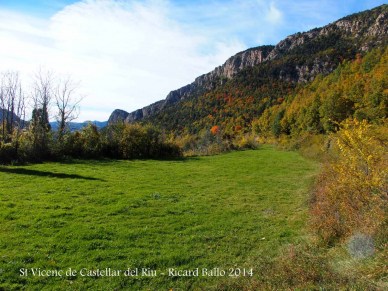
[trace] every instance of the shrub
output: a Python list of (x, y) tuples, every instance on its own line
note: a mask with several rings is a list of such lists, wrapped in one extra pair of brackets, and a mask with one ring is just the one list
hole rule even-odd
[(122, 136), (123, 131), (126, 125), (124, 122), (116, 122), (118, 123), (111, 124), (104, 128), (100, 131), (101, 135), (102, 143), (102, 151), (104, 156), (112, 158), (121, 158), (120, 147), (120, 143)]
[(194, 155), (195, 150), (196, 148), (197, 140), (198, 140), (197, 136), (188, 134), (183, 134), (183, 135), (176, 137), (174, 141), (175, 141), (177, 145), (181, 148), (184, 153), (184, 154), (189, 156)]
[(33, 144), (33, 134), (29, 131), (23, 131), (19, 137), (17, 154), (17, 158), (19, 162), (36, 161), (38, 158), (34, 155), (35, 151)]
[(183, 154), (181, 148), (177, 145), (173, 143), (167, 142), (169, 143), (162, 143), (160, 147), (160, 151), (158, 155), (159, 158), (178, 158), (183, 156)]
[(63, 138), (62, 154), (66, 156), (72, 156), (70, 157), (81, 158), (83, 155), (83, 142), (81, 134), (79, 131), (75, 131), (77, 132), (65, 134)]
[(156, 149), (151, 149), (152, 146), (158, 142), (154, 139), (157, 139), (158, 135), (150, 130), (144, 128), (138, 124), (127, 124), (124, 128), (120, 142), (120, 153), (124, 159), (143, 158), (151, 157), (150, 156), (151, 151)]
[(182, 155), (180, 148), (176, 145), (170, 142), (166, 142), (160, 130), (151, 125), (129, 124), (125, 124), (122, 128), (121, 138), (119, 142), (119, 153), (120, 157), (125, 159), (146, 158), (155, 158), (178, 157)]
[(356, 120), (346, 120), (341, 126), (340, 131), (332, 137), (336, 142), (339, 154), (337, 159), (326, 165), (318, 180), (311, 210), (312, 216), (312, 225), (324, 242), (329, 244), (347, 237), (356, 232), (374, 235), (384, 222), (384, 210), (387, 206), (387, 198), (386, 194), (387, 184), (387, 150), (386, 146), (388, 137), (386, 126), (374, 127), (365, 121), (360, 122)]
[(98, 158), (102, 156), (102, 144), (99, 131), (98, 130), (95, 124), (90, 123), (85, 127), (83, 128), (81, 132), (82, 150), (82, 156), (86, 158)]
[(16, 158), (16, 150), (13, 144), (9, 143), (0, 143), (0, 163), (5, 164), (9, 163)]
[(246, 135), (241, 135), (236, 138), (234, 142), (234, 144), (237, 148), (242, 149), (255, 149), (258, 147), (258, 143), (253, 135), (245, 134)]

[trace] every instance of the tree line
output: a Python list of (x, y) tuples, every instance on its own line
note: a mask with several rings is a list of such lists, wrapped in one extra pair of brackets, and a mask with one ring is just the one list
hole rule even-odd
[[(79, 116), (80, 109), (79, 104), (82, 98), (78, 91), (79, 86), (71, 77), (61, 78), (57, 77), (51, 72), (44, 72), (40, 71), (34, 76), (31, 92), (26, 93), (23, 88), (19, 73), (7, 71), (1, 74), (0, 79), (0, 163), (23, 162), (33, 162), (71, 157), (72, 158), (102, 158), (106, 157), (123, 159), (176, 157), (181, 155), (179, 147), (167, 141), (161, 130), (151, 125), (144, 125), (116, 124), (99, 131), (95, 125), (90, 124), (79, 131), (71, 132), (68, 124)], [(54, 132), (50, 125), (50, 116), (54, 116), (59, 128)], [(29, 118), (28, 111), (32, 112)]]

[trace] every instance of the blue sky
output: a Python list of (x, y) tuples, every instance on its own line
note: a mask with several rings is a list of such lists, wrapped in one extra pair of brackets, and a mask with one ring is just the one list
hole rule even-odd
[(0, 43), (7, 43), (7, 46), (0, 46), (0, 61), (3, 70), (18, 70), (28, 86), (28, 81), (39, 68), (44, 68), (55, 72), (58, 76), (71, 75), (73, 79), (80, 81), (79, 93), (85, 96), (81, 104), (80, 120), (89, 119), (106, 120), (115, 107), (130, 111), (164, 98), (170, 91), (191, 82), (198, 76), (225, 62), (227, 58), (244, 49), (265, 44), (275, 44), (288, 35), (325, 25), (347, 15), (375, 7), (385, 2), (377, 0), (320, 0), (301, 0), (297, 1), (281, 0), (202, 0), (194, 1), (172, 0), (87, 0), (83, 1), (63, 0), (0, 0)]

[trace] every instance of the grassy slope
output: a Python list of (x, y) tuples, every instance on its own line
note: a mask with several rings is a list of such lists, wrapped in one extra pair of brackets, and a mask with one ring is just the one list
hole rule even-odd
[[(155, 268), (161, 273), (170, 267), (178, 268), (249, 267), (263, 255), (275, 255), (280, 245), (299, 240), (303, 235), (307, 212), (307, 194), (313, 176), (317, 171), (317, 165), (293, 152), (281, 152), (265, 146), (260, 150), (229, 153), (217, 156), (195, 158), (179, 161), (83, 161), (68, 164), (50, 163), (20, 167), (0, 167), (0, 270), (0, 287), (9, 288), (24, 285), (36, 288), (86, 289), (91, 287), (108, 290), (121, 287), (144, 288), (168, 288), (211, 287), (223, 280), (234, 280), (230, 278), (171, 278), (161, 275), (154, 278), (90, 278), (86, 277), (66, 278), (19, 277), (19, 269), (36, 267), (55, 269), (106, 268), (121, 269), (140, 267)], [(47, 172), (55, 173), (47, 176)]]

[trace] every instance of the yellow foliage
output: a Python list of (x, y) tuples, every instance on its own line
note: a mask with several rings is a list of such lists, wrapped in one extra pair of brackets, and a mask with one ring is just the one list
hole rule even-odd
[(384, 222), (387, 203), (387, 151), (388, 131), (386, 126), (372, 126), (365, 121), (358, 121), (354, 119), (350, 119), (343, 122), (339, 131), (333, 137), (339, 150), (339, 155), (337, 159), (326, 166), (318, 182), (312, 212), (313, 225), (323, 239), (327, 242), (347, 237), (353, 233), (358, 232), (368, 233), (372, 235), (376, 233)]

